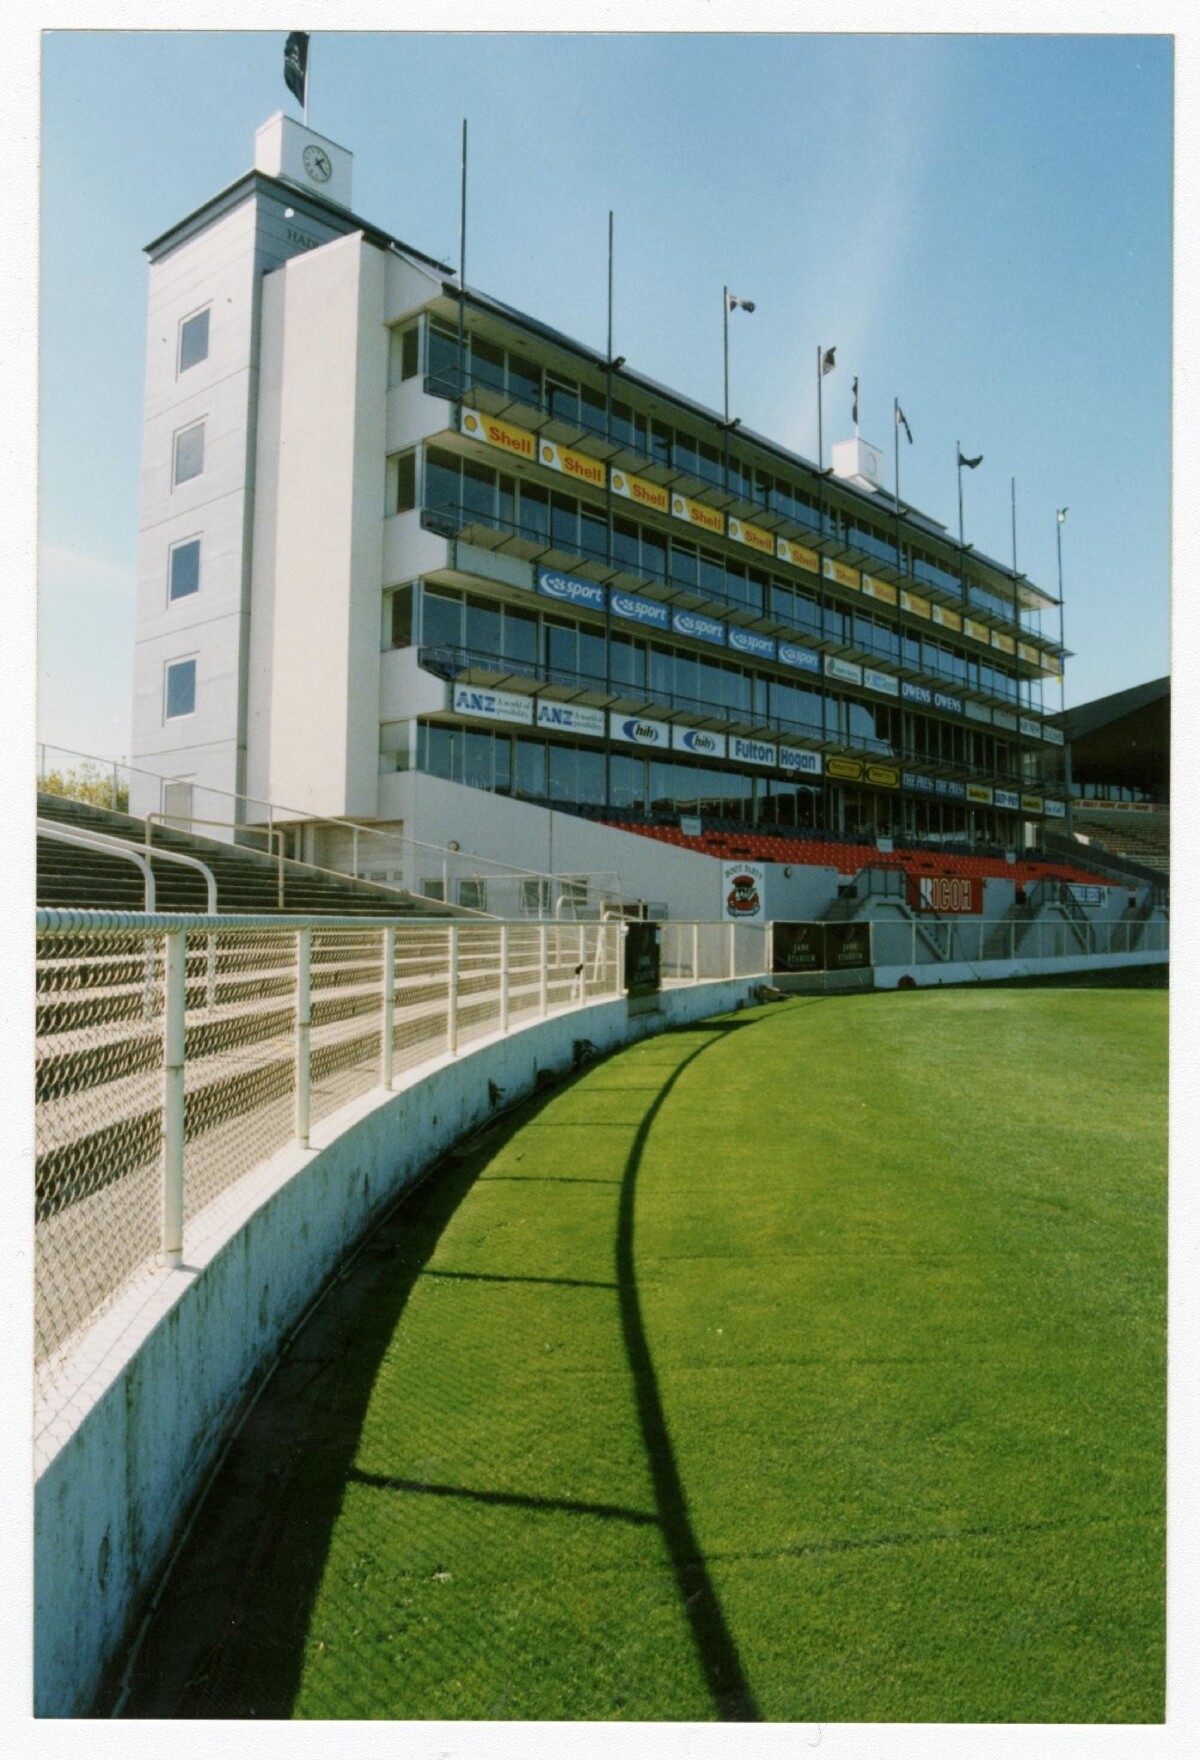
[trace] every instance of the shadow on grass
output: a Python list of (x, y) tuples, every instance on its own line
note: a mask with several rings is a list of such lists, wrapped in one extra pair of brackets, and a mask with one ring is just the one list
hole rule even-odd
[[(337, 1275), (279, 1359), (269, 1385), (234, 1434), (134, 1653), (112, 1671), (92, 1714), (140, 1719), (289, 1718), (300, 1686), (315, 1601), (347, 1484), (365, 1478), (353, 1465), (379, 1365), (421, 1275), (488, 1279), (486, 1275), (427, 1271), (445, 1228), (499, 1149), (588, 1072), (582, 1071), (526, 1102), (439, 1164), (432, 1177), (391, 1211)], [(380, 1487), (434, 1497), (554, 1509), (661, 1528), (695, 1648), (717, 1718), (753, 1721), (759, 1714), (690, 1521), (641, 1313), (634, 1252), (635, 1187), (653, 1125), (680, 1077), (711, 1046), (764, 1016), (674, 1028), (654, 1043), (702, 1030), (706, 1038), (657, 1086), (635, 1137), (620, 1184), (615, 1247), (616, 1283), (623, 1336), (658, 1513), (562, 1499), (543, 1499), (408, 1479), (380, 1482)], [(583, 1279), (530, 1279), (584, 1286)]]

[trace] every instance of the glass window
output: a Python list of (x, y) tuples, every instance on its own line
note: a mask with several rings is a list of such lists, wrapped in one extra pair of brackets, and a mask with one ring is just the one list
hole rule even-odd
[(646, 760), (642, 757), (613, 753), (610, 760), (610, 783), (612, 804), (640, 811), (645, 811)]
[(387, 629), (391, 648), (404, 648), (410, 646), (412, 639), (413, 607), (414, 591), (410, 585), (397, 589), (389, 595), (390, 601)]
[(673, 537), (671, 543), (670, 576), (674, 585), (694, 591), (697, 587), (699, 578), (699, 558), (696, 545)]
[(519, 611), (506, 607), (504, 611), (503, 630), (503, 652), (508, 660), (532, 668), (536, 666), (537, 644), (537, 619), (535, 615)]
[(210, 312), (208, 308), (183, 321), (180, 328), (179, 345), (179, 373), (183, 372), (207, 359), (209, 351), (209, 328)]
[(395, 512), (400, 513), (411, 510), (416, 504), (416, 454), (414, 450), (401, 455), (397, 461), (397, 491)]
[(415, 323), (402, 332), (400, 346), (401, 357), (400, 374), (402, 382), (416, 376), (419, 366), (419, 328)]
[(725, 565), (721, 557), (706, 551), (700, 551), (700, 572), (699, 589), (705, 596), (724, 601), (726, 594)]
[(423, 592), (422, 645), (432, 647), (444, 646), (457, 647), (462, 645), (462, 628), (463, 606), (461, 598), (425, 588)]
[(649, 439), (650, 455), (657, 464), (669, 465), (671, 457), (672, 433), (668, 426), (656, 420), (651, 420), (649, 428)]
[(466, 600), (466, 646), (475, 653), (499, 658), (501, 654), (501, 607), (497, 601), (472, 595)]
[(455, 332), (435, 323), (430, 325), (428, 333), (428, 360), (427, 371), (432, 378), (442, 378), (441, 390), (449, 389), (455, 383), (458, 355), (457, 338)]
[(460, 497), (460, 461), (453, 455), (432, 448), (427, 451), (425, 465), (425, 506), (432, 508), (457, 507)]
[(200, 539), (193, 539), (173, 547), (169, 554), (169, 601), (173, 602), (178, 599), (193, 595), (199, 591)]
[(493, 789), (497, 794), (510, 795), (512, 791), (512, 739), (506, 735), (496, 734), (493, 738), (493, 764), (494, 770)]
[(581, 389), (581, 424), (595, 433), (604, 434), (606, 430), (607, 412), (607, 392), (584, 385)]
[(606, 644), (603, 632), (594, 630), (585, 625), (580, 625), (578, 633), (579, 652), (578, 665), (580, 673), (589, 680), (603, 685), (606, 675)]
[(578, 554), (579, 536), (578, 502), (573, 498), (554, 492), (551, 496), (551, 540), (554, 545), (573, 554)]
[(195, 711), (196, 689), (196, 659), (189, 659), (168, 665), (166, 669), (165, 718), (170, 719), (191, 715)]
[(492, 758), (493, 736), (490, 732), (467, 730), (465, 734), (465, 765), (464, 780), (468, 786), (490, 790), (492, 783)]
[(607, 522), (602, 514), (581, 503), (579, 508), (580, 516), (580, 553), (598, 561), (605, 561), (607, 557), (608, 529)]
[(462, 466), (462, 497), (464, 509), (488, 520), (495, 516), (496, 487), (496, 472), (490, 467), (464, 459)]
[(649, 680), (651, 692), (656, 696), (669, 696), (673, 687), (673, 672), (674, 650), (657, 643), (652, 643), (650, 650), (650, 665)]
[(650, 578), (661, 580), (665, 580), (667, 576), (667, 540), (665, 536), (644, 525), (641, 529), (641, 566), (643, 574)]
[(497, 389), (504, 389), (505, 354), (503, 349), (485, 339), (473, 336), (471, 340), (471, 365), (474, 378)]
[(548, 404), (551, 415), (578, 427), (579, 421), (579, 402), (578, 387), (574, 384), (547, 373), (546, 378), (546, 391)]
[(522, 483), (520, 487), (519, 524), (521, 534), (535, 541), (546, 541), (549, 534), (549, 497), (547, 491), (539, 486)]
[(551, 744), (548, 749), (549, 763), (549, 795), (552, 800), (574, 801), (578, 799), (577, 786), (577, 753), (574, 747)]
[(200, 475), (204, 467), (205, 426), (200, 422), (178, 433), (175, 438), (174, 465), (174, 484), (179, 485)]
[(508, 355), (508, 388), (511, 395), (535, 406), (540, 405), (541, 389), (541, 372), (537, 364), (511, 351)]
[(603, 805), (605, 798), (605, 774), (604, 755), (602, 750), (582, 747), (577, 750), (577, 800), (583, 804)]
[(518, 794), (537, 799), (543, 799), (546, 795), (546, 742), (518, 736), (516, 743), (516, 766), (515, 789)]
[(577, 633), (575, 625), (558, 619), (546, 618), (543, 625), (546, 666), (552, 670), (564, 673), (573, 679), (577, 668)]
[(630, 572), (640, 573), (641, 567), (639, 528), (635, 522), (618, 516), (613, 518), (613, 559), (615, 564)]
[(617, 634), (611, 640), (611, 675), (614, 685), (639, 693), (644, 689), (645, 673), (645, 650), (644, 643), (628, 636)]

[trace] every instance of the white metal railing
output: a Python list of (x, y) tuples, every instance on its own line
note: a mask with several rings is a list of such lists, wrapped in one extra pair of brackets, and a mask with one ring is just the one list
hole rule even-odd
[(873, 967), (965, 964), (974, 967), (1000, 962), (1029, 961), (1036, 963), (1072, 957), (1099, 958), (1136, 953), (1169, 953), (1169, 926), (1165, 919), (1070, 920), (1061, 917), (942, 920), (945, 936), (945, 950), (940, 952), (923, 937), (921, 920), (906, 921), (870, 920), (870, 963)]
[[(38, 912), (37, 1023), (36, 1341), (40, 1376), (52, 1378), (53, 1362), (130, 1281), (154, 1265), (179, 1265), (194, 1218), (240, 1177), (290, 1143), (309, 1145), (314, 1126), (358, 1095), (392, 1087), (398, 1075), (543, 1018), (623, 994), (624, 921), (616, 917), (597, 922), (200, 916), (44, 910)], [(689, 952), (691, 968), (670, 974), (673, 984), (763, 972), (766, 932), (732, 924), (674, 925), (663, 936)]]

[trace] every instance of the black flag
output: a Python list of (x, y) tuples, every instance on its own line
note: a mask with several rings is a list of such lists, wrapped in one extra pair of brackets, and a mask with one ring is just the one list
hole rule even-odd
[(979, 455), (974, 458), (969, 458), (963, 455), (959, 448), (958, 457), (958, 467), (974, 469), (983, 461), (983, 455)]
[(826, 350), (823, 355), (821, 361), (821, 372), (822, 376), (835, 369), (835, 365), (836, 345)]
[(859, 421), (859, 409), (858, 400), (859, 380), (855, 375), (852, 385), (853, 398), (852, 419), (857, 428)]
[(303, 107), (305, 101), (310, 33), (295, 30), (287, 36), (284, 55), (284, 77), (286, 85)]
[(903, 411), (897, 403), (896, 410), (896, 424), (903, 427), (909, 443), (913, 444), (913, 437), (908, 423)]

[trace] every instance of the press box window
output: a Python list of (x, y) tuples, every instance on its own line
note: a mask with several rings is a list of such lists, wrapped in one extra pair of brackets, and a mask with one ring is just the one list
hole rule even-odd
[(200, 581), (200, 541), (196, 539), (174, 546), (169, 553), (169, 601), (172, 602), (198, 593)]
[(179, 345), (179, 374), (207, 359), (209, 351), (209, 326), (210, 312), (208, 308), (183, 321), (180, 328)]
[(166, 670), (166, 688), (165, 719), (172, 719), (190, 715), (195, 712), (196, 686), (196, 660), (190, 659), (169, 665)]
[(175, 438), (173, 479), (175, 486), (198, 477), (203, 472), (205, 432), (203, 421), (178, 433)]

